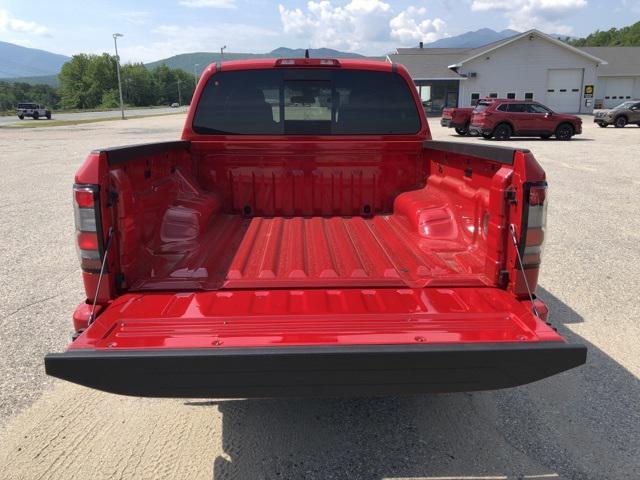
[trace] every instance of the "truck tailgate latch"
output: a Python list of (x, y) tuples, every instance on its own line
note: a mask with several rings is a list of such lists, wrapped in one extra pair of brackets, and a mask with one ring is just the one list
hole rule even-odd
[(524, 265), (522, 259), (516, 237), (514, 224), (509, 224), (509, 229), (511, 236), (512, 242), (513, 242), (518, 260), (518, 263), (522, 272), (522, 276), (531, 304), (532, 310), (535, 316), (541, 319), (541, 317), (535, 305), (533, 293), (530, 287), (525, 273), (522, 266)]

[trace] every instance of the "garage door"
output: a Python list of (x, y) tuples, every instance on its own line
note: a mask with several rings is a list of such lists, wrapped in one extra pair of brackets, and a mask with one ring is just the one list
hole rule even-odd
[(634, 79), (633, 77), (623, 77), (619, 78), (605, 78), (604, 103), (604, 108), (612, 108), (618, 105), (624, 101), (632, 98)]
[(579, 112), (580, 106), (581, 90), (583, 75), (583, 69), (554, 69), (548, 71), (547, 96), (546, 100), (549, 107), (553, 110), (562, 113), (572, 113)]

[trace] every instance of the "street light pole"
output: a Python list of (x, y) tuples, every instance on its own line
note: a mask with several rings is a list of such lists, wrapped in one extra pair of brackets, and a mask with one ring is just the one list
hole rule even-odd
[(195, 86), (197, 87), (198, 80), (197, 69), (200, 65), (201, 64), (194, 64), (194, 76)]
[(220, 62), (221, 60), (221, 64), (223, 60), (224, 50), (228, 47), (225, 45), (220, 48), (221, 57)]
[(179, 79), (177, 79), (178, 95), (179, 98), (177, 99), (179, 100), (178, 103), (180, 107), (182, 104), (181, 99), (181, 95), (180, 84), (181, 80)]
[(124, 110), (123, 98), (121, 78), (120, 71), (120, 65), (118, 52), (117, 47), (117, 37), (123, 37), (123, 34), (118, 33), (114, 33), (113, 36), (115, 49), (116, 59), (117, 78), (118, 80), (119, 94), (121, 113), (122, 119), (125, 119)]

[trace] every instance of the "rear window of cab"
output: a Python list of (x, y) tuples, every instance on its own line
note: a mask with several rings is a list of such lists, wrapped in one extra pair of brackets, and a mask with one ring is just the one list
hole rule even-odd
[(493, 103), (485, 102), (479, 102), (476, 106), (474, 110), (474, 112), (482, 112), (489, 108)]
[(215, 74), (207, 81), (195, 111), (192, 127), (195, 132), (201, 134), (249, 135), (404, 135), (418, 133), (421, 128), (420, 117), (409, 85), (402, 76), (394, 72), (381, 72), (361, 70), (315, 69), (284, 68), (280, 69), (270, 69), (220, 72)]

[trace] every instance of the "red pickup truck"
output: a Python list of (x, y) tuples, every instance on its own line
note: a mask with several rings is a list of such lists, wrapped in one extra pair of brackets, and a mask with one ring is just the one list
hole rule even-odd
[(585, 363), (586, 347), (567, 343), (548, 322), (547, 307), (535, 296), (545, 224), (547, 182), (544, 171), (527, 149), (432, 141), (418, 94), (405, 68), (384, 62), (326, 59), (264, 59), (211, 65), (204, 73), (195, 92), (180, 141), (99, 149), (91, 152), (77, 172), (73, 185), (77, 242), (86, 296), (72, 315), (76, 333), (66, 352), (46, 355), (45, 364), (48, 375), (109, 392), (150, 397), (242, 397), (354, 395), (465, 391), (511, 387), (547, 377)]
[(454, 128), (457, 134), (463, 136), (468, 135), (472, 115), (475, 107), (468, 107), (464, 108), (447, 108), (443, 109), (441, 121), (441, 126), (449, 128)]

